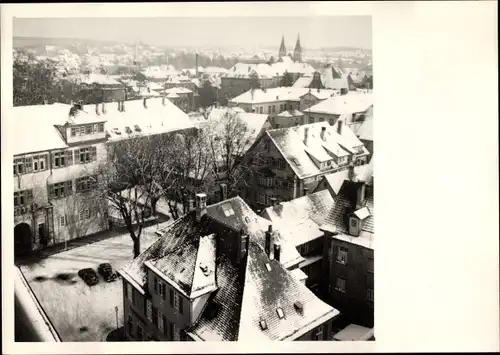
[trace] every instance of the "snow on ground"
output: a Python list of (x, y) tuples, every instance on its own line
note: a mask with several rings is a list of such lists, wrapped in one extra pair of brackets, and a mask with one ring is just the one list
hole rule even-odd
[[(87, 286), (77, 274), (80, 269), (90, 267), (97, 271), (99, 263), (109, 262), (115, 270), (120, 268), (133, 259), (132, 241), (127, 233), (121, 235), (59, 253), (29, 265), (22, 266), (21, 269), (36, 296), (61, 337), (63, 341), (105, 341), (108, 334), (117, 327), (116, 321), (115, 306), (118, 306), (118, 326), (123, 326), (123, 315), (122, 284), (121, 279), (107, 284), (100, 276), (99, 284), (91, 287)], [(172, 220), (144, 229), (141, 239), (141, 251), (145, 250), (158, 238), (154, 232), (160, 228), (167, 226)]]

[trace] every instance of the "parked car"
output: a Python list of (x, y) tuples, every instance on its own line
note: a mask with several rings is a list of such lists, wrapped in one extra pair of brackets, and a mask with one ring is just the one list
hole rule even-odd
[(98, 266), (98, 271), (99, 273), (103, 278), (106, 282), (111, 282), (116, 280), (117, 276), (115, 272), (113, 272), (112, 266), (108, 263), (103, 263)]
[(90, 286), (96, 285), (99, 281), (98, 276), (94, 269), (90, 268), (86, 268), (78, 271), (78, 276), (82, 278), (87, 285)]

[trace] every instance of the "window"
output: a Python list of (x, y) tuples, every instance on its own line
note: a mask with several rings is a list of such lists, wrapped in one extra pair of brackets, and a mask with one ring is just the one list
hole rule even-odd
[(368, 263), (367, 267), (368, 271), (369, 272), (373, 273), (374, 271), (374, 259), (370, 258), (368, 259)]
[(276, 180), (276, 187), (280, 189), (284, 189), (285, 187), (285, 182), (283, 180), (277, 179)]
[(90, 217), (90, 211), (88, 208), (86, 209), (81, 210), (79, 214), (79, 218), (80, 220), (89, 219)]
[(336, 285), (335, 289), (338, 291), (342, 292), (346, 292), (346, 280), (344, 278), (338, 277), (337, 277), (336, 281)]
[(166, 300), (166, 294), (165, 290), (166, 286), (162, 281), (159, 281), (158, 286), (158, 294), (164, 299), (162, 300)]
[(268, 106), (268, 113), (271, 113), (272, 111), (272, 110), (271, 106)]
[(129, 300), (129, 301), (133, 301), (133, 290), (131, 284), (128, 284), (127, 282), (126, 287), (127, 285), (126, 290), (126, 295)]
[(334, 125), (334, 121), (335, 123), (334, 119), (329, 119), (328, 121), (330, 125)]
[(179, 341), (180, 339), (180, 332), (178, 326), (175, 324), (173, 324), (173, 329), (174, 341)]
[(226, 217), (227, 217), (231, 216), (235, 214), (231, 204), (226, 204), (222, 205), (222, 208)]
[(316, 341), (323, 340), (323, 326), (319, 326), (315, 331), (313, 336), (313, 340), (318, 340)]
[(175, 294), (174, 297), (174, 308), (178, 310), (179, 310), (179, 302), (180, 296), (177, 294)]
[(284, 318), (284, 313), (282, 308), (277, 308), (277, 311), (276, 311), (279, 318), (282, 319)]
[(266, 198), (267, 196), (267, 202), (266, 200), (267, 204), (266, 202), (267, 205), (272, 205), (274, 203), (273, 199), (275, 199), (275, 196), (271, 195), (267, 195)]
[(314, 117), (309, 117), (308, 123), (309, 121), (310, 125), (312, 122), (313, 124), (315, 120)]
[(259, 111), (262, 115), (263, 111), (263, 107), (260, 107), (259, 110)]
[(36, 155), (32, 157), (33, 161), (33, 171), (42, 171), (46, 169), (47, 155)]
[(66, 224), (66, 220), (65, 216), (61, 216), (60, 219), (60, 226), (65, 226)]
[(348, 256), (348, 249), (344, 247), (340, 247), (340, 245), (337, 249), (337, 256), (336, 261), (339, 263), (344, 265), (347, 264)]
[(91, 190), (95, 188), (97, 184), (97, 177), (95, 176), (86, 176), (76, 179), (76, 191), (79, 192), (85, 192)]
[(367, 293), (366, 297), (368, 301), (374, 302), (374, 293), (372, 289), (367, 289)]
[(158, 293), (159, 292), (158, 287), (158, 280), (156, 276), (153, 276), (154, 288), (155, 293)]
[(274, 104), (272, 107), (272, 113), (275, 113), (276, 106)]
[(94, 146), (92, 147), (80, 148), (79, 150), (80, 164), (83, 164), (96, 160), (96, 147)]
[(149, 321), (152, 322), (153, 314), (153, 308), (152, 304), (150, 300), (146, 300), (146, 315)]
[(159, 309), (158, 311), (157, 318), (158, 328), (160, 331), (164, 331), (164, 318), (163, 314)]
[(73, 193), (72, 186), (72, 181), (68, 181), (64, 182), (61, 182), (49, 185), (49, 198), (54, 199), (55, 199), (67, 196)]
[(152, 323), (156, 326), (158, 327), (158, 309), (156, 307), (152, 307)]
[(356, 218), (351, 217), (350, 220), (350, 224), (351, 228), (356, 228), (357, 226), (357, 222)]
[(86, 135), (87, 134), (92, 134), (93, 132), (93, 127), (92, 125), (89, 125), (85, 126)]
[(178, 309), (181, 315), (182, 313), (183, 315), (183, 300), (182, 296), (178, 295)]
[(133, 320), (131, 315), (129, 315), (128, 318), (127, 327), (128, 325), (128, 333), (129, 335), (133, 335)]
[(261, 204), (265, 204), (266, 202), (266, 196), (264, 194), (258, 193), (257, 196), (257, 202)]
[(137, 339), (139, 340), (143, 340), (144, 335), (143, 331), (142, 326), (138, 324), (137, 327)]
[(173, 307), (174, 307), (174, 298), (175, 294), (173, 288), (170, 288), (169, 291), (170, 295), (169, 293), (170, 299), (169, 297), (170, 302), (170, 306)]
[(321, 122), (323, 122), (325, 119), (322, 117), (320, 117), (319, 120)]
[(33, 201), (33, 196), (31, 188), (30, 190), (26, 190), (14, 192), (14, 207), (25, 207), (30, 205)]
[(104, 132), (104, 123), (99, 123), (98, 126), (98, 131), (100, 132)]
[(274, 178), (272, 177), (267, 177), (266, 180), (266, 185), (267, 187), (271, 187), (273, 186)]
[(286, 163), (285, 159), (279, 158), (278, 161), (278, 168), (282, 170), (286, 169)]
[(31, 173), (32, 171), (32, 159), (33, 158), (30, 157), (26, 158), (18, 158), (14, 159), (14, 166), (13, 164), (14, 175), (21, 175), (27, 173)]
[(76, 136), (77, 134), (77, 129), (78, 131), (80, 130), (76, 127), (72, 127), (71, 130), (71, 136)]

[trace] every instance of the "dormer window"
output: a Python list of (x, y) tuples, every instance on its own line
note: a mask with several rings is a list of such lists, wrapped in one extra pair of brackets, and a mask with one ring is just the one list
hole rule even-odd
[(279, 318), (282, 319), (284, 318), (284, 313), (282, 308), (280, 307), (279, 309), (278, 307), (276, 311)]
[(222, 208), (226, 217), (229, 217), (234, 215), (235, 214), (231, 204), (226, 204), (222, 205)]
[(266, 330), (268, 328), (267, 323), (265, 320), (260, 320), (259, 324), (261, 329), (262, 330)]

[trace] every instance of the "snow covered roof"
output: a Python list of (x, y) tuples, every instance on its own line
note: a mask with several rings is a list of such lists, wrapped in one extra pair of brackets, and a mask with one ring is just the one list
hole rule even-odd
[(325, 217), (334, 204), (334, 200), (327, 189), (285, 202), (283, 202), (278, 205), (266, 208), (262, 215), (273, 223), (273, 227), (277, 228), (285, 239), (297, 247), (305, 243), (323, 236), (323, 232), (319, 229), (322, 224)]
[(11, 124), (14, 125), (13, 132), (22, 132), (22, 139), (13, 139), (13, 155), (18, 155), (55, 149), (67, 148), (67, 145), (57, 129), (53, 125), (64, 125), (68, 117), (71, 106), (66, 104), (54, 103), (56, 104), (46, 105), (15, 106), (12, 111)]
[[(206, 304), (194, 325), (187, 330), (188, 334), (200, 341), (285, 340), (292, 340), (338, 315), (338, 311), (317, 298), (308, 288), (279, 262), (268, 257), (264, 251), (265, 233), (269, 222), (255, 214), (240, 197), (236, 197), (207, 207), (207, 212), (200, 222), (196, 221), (195, 213), (188, 213), (166, 228), (165, 233), (149, 248), (130, 263), (120, 270), (120, 274), (143, 288), (147, 281), (147, 268), (160, 273), (170, 280), (177, 289), (193, 298), (204, 292), (211, 292)], [(232, 238), (237, 238), (243, 227), (249, 237), (248, 251), (238, 264), (228, 256), (223, 249), (218, 250), (218, 238), (222, 243)], [(225, 214), (223, 207), (229, 204), (234, 213), (230, 215)], [(278, 313), (279, 308), (285, 314), (283, 319)], [(283, 247), (287, 241), (277, 238)], [(261, 327), (260, 321), (266, 322), (265, 327)]]
[[(124, 102), (125, 112), (118, 111), (118, 105), (112, 104), (106, 104), (106, 113), (99, 116), (106, 120), (105, 126), (110, 140), (116, 140), (125, 139), (131, 136), (158, 134), (187, 129), (194, 127), (188, 115), (168, 100), (161, 98), (147, 98), (146, 101), (147, 108), (144, 107), (144, 99), (130, 100)], [(88, 112), (95, 112), (95, 105), (85, 105), (84, 110)], [(133, 133), (127, 134), (127, 126)]]
[(180, 98), (180, 97), (177, 93), (171, 92), (172, 93), (168, 93), (166, 96), (167, 98), (172, 99)]
[(106, 86), (123, 86), (123, 84), (115, 79), (108, 75), (100, 74), (96, 74), (92, 73), (92, 74), (85, 75), (87, 74), (82, 74), (75, 76), (75, 79), (79, 80), (80, 82), (85, 84), (90, 85), (96, 84)]
[(352, 236), (348, 234), (348, 227), (345, 216), (356, 207), (357, 193), (359, 187), (359, 183), (345, 180), (337, 196), (334, 207), (330, 210), (325, 219), (325, 224), (334, 226), (339, 233), (333, 237), (334, 238), (365, 247), (366, 248), (374, 249), (374, 205), (373, 186), (367, 185), (365, 188), (365, 197), (361, 207), (366, 207), (370, 215), (364, 219), (361, 232), (359, 236)]
[(178, 94), (188, 94), (193, 92), (193, 91), (187, 88), (183, 87), (172, 87), (174, 88), (169, 88), (164, 91), (167, 94), (173, 93)]
[(328, 99), (337, 93), (335, 90), (324, 89), (318, 90), (312, 90), (308, 88), (282, 87), (275, 88), (268, 88), (265, 91), (261, 89), (249, 90), (229, 101), (236, 104), (241, 103), (261, 103), (281, 101), (298, 100), (303, 96), (309, 93), (320, 100)]
[(335, 195), (336, 196), (340, 190), (341, 187), (344, 181), (345, 180), (349, 180), (349, 171), (348, 169), (344, 169), (334, 173), (330, 174), (324, 176), (326, 182), (329, 187), (329, 188)]
[(366, 117), (364, 122), (361, 125), (357, 132), (357, 134), (360, 139), (365, 140), (373, 141), (373, 121), (372, 117)]
[(304, 75), (311, 75), (315, 70), (309, 63), (295, 62), (288, 60), (284, 60), (272, 64), (262, 63), (257, 64), (237, 63), (225, 73), (225, 77), (248, 78), (251, 73), (256, 73), (261, 78), (269, 78), (281, 76), (286, 72), (291, 73), (298, 73)]
[[(337, 133), (340, 120), (332, 127), (326, 122), (321, 122), (293, 127), (270, 130), (266, 132), (289, 165), (299, 178), (303, 178), (316, 175), (324, 171), (319, 168), (312, 158), (322, 161), (328, 158), (347, 156), (358, 147), (362, 147), (364, 155), (369, 153), (362, 143), (346, 125), (342, 126), (341, 134)], [(333, 170), (339, 167), (332, 160), (328, 170)], [(306, 130), (308, 134), (307, 146), (304, 142)], [(324, 141), (321, 137), (321, 133), (324, 127)]]
[(177, 72), (173, 66), (171, 65), (165, 65), (163, 66), (149, 67), (144, 69), (141, 73), (147, 77), (149, 78), (156, 79), (165, 79), (171, 75), (175, 75)]
[(334, 335), (334, 339), (338, 341), (360, 341), (369, 340), (374, 334), (374, 328), (369, 328), (354, 324), (351, 324), (346, 327)]
[(372, 93), (367, 93), (349, 92), (347, 95), (335, 96), (321, 102), (307, 109), (312, 113), (320, 113), (333, 114), (337, 115), (358, 113), (366, 111), (369, 107), (373, 105), (373, 98)]
[(278, 117), (299, 117), (304, 116), (303, 113), (296, 109), (291, 110), (293, 111), (288, 110), (281, 112), (283, 113), (278, 114)]
[(148, 82), (148, 88), (151, 90), (162, 90), (164, 89), (164, 85), (163, 85), (159, 83), (154, 82), (150, 82), (149, 84)]

